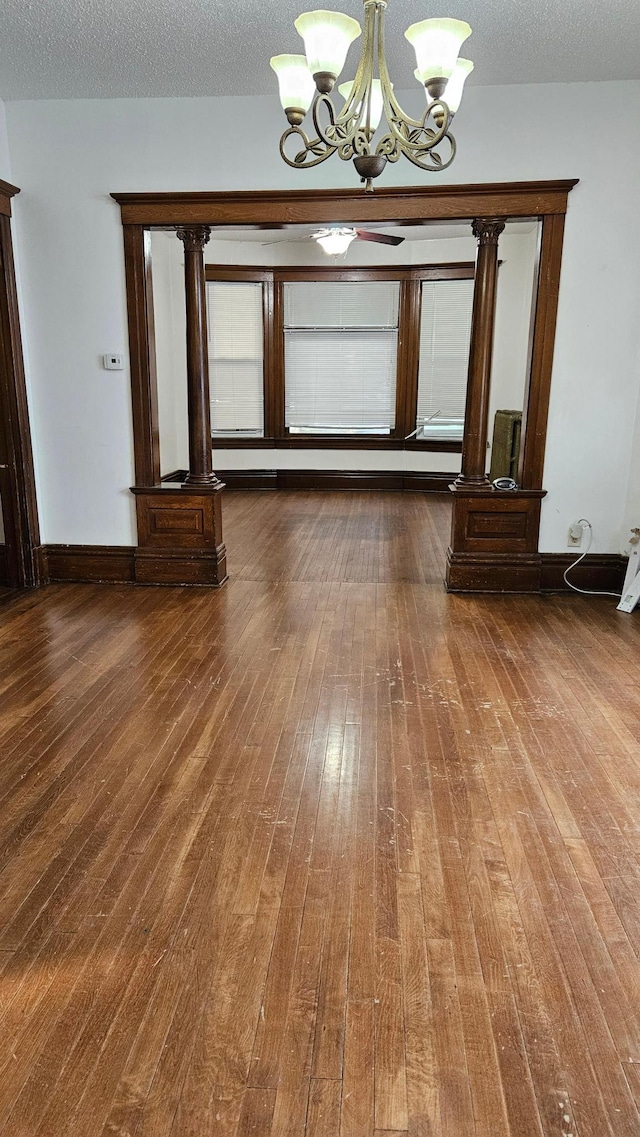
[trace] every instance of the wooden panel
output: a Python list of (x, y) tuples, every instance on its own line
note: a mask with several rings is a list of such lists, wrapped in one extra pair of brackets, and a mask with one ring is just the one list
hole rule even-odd
[(128, 320), (134, 439), (135, 483), (140, 486), (152, 486), (160, 482), (160, 459), (154, 322), (150, 233), (138, 225), (123, 225)]
[(134, 582), (134, 547), (53, 545), (43, 547), (44, 569), (45, 579), (50, 581), (103, 582)]
[(19, 188), (12, 185), (4, 180), (0, 179), (0, 214), (9, 217), (11, 216), (11, 199), (20, 192)]
[(539, 489), (542, 485), (555, 337), (564, 230), (564, 216), (543, 217), (538, 266), (538, 284), (530, 356), (529, 373), (525, 398), (518, 482), (524, 489)]
[[(30, 427), (27, 400), (10, 217), (0, 211), (0, 463), (7, 468), (1, 470), (3, 507), (6, 539), (7, 574), (12, 587), (33, 587), (39, 583), (40, 558), (39, 553), (40, 539)], [(20, 191), (3, 183), (11, 195)], [(11, 196), (3, 198), (8, 202)]]
[(221, 491), (224, 486), (219, 482), (219, 488), (198, 492), (168, 484), (153, 489), (134, 487), (138, 528), (138, 547), (135, 553), (135, 578), (138, 583), (177, 584), (222, 584), (226, 579), (226, 552), (222, 537)]
[(170, 225), (194, 223), (217, 224), (247, 224), (257, 228), (264, 226), (284, 227), (302, 223), (382, 222), (387, 223), (426, 220), (472, 219), (478, 216), (528, 217), (566, 212), (567, 196), (577, 180), (473, 185), (424, 185), (419, 188), (379, 188), (371, 196), (359, 190), (309, 190), (215, 193), (159, 193), (143, 194), (117, 193), (111, 194), (121, 207), (123, 223), (141, 225)]
[(230, 489), (274, 489), (337, 490), (383, 490), (436, 493), (448, 493), (452, 475), (444, 472), (424, 472), (406, 473), (391, 471), (290, 470), (258, 470), (254, 471), (237, 470), (219, 472), (219, 476)]
[[(588, 554), (569, 575), (571, 582), (581, 588), (610, 591), (621, 593), (628, 561), (626, 557), (614, 554)], [(542, 590), (565, 591), (569, 588), (564, 580), (564, 573), (578, 559), (574, 553), (541, 553), (541, 586)]]
[(537, 548), (542, 491), (529, 493), (521, 491), (501, 493), (492, 489), (486, 492), (462, 492), (455, 486), (454, 498), (451, 549), (457, 554), (515, 553), (519, 554), (536, 552)]
[(484, 555), (468, 552), (458, 553), (449, 548), (447, 556), (446, 584), (449, 592), (510, 593), (535, 593), (540, 591), (541, 567), (539, 554), (488, 552)]
[(171, 549), (161, 555), (158, 551), (142, 548), (135, 549), (134, 558), (135, 580), (137, 584), (195, 586), (209, 586), (218, 587), (227, 581), (226, 555), (224, 544), (220, 549), (209, 552), (205, 550), (198, 550), (191, 554), (186, 551), (177, 551)]
[(467, 521), (466, 539), (491, 539), (507, 537), (521, 541), (526, 539), (528, 515), (526, 511), (512, 511), (508, 512), (495, 510), (487, 512), (477, 511), (468, 514)]

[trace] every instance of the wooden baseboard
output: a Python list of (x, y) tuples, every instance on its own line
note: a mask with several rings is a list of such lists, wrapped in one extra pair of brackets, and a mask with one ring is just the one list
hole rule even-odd
[(8, 569), (6, 551), (6, 547), (4, 544), (0, 544), (0, 586), (8, 587)]
[(132, 583), (135, 579), (134, 548), (121, 546), (51, 545), (43, 546), (43, 581), (58, 582), (123, 583)]
[[(480, 555), (469, 553), (454, 553), (449, 549), (447, 560), (447, 588), (453, 592), (488, 592), (503, 593), (570, 592), (570, 587), (564, 580), (564, 573), (575, 560), (575, 556), (563, 553), (528, 554), (520, 555), (507, 553)], [(626, 558), (613, 554), (589, 554), (569, 575), (570, 581), (581, 589), (609, 592), (621, 592), (627, 563)]]
[[(606, 591), (621, 592), (627, 565), (627, 558), (617, 554), (588, 554), (585, 558), (569, 575), (571, 582), (580, 588)], [(570, 591), (569, 586), (564, 582), (563, 574), (576, 559), (575, 553), (542, 553), (541, 558), (541, 576), (540, 587), (542, 591)]]
[(455, 474), (440, 472), (348, 471), (330, 470), (226, 470), (217, 472), (218, 476), (229, 489), (292, 489), (315, 490), (361, 490), (438, 493), (449, 492), (448, 488)]

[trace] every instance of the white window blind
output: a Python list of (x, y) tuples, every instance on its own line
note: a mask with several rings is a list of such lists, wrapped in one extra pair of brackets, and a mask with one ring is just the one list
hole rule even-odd
[(418, 437), (433, 439), (459, 439), (463, 436), (474, 280), (423, 281), (422, 290), (417, 419)]
[(294, 282), (284, 286), (285, 360), (285, 419), (287, 428), (293, 433), (366, 434), (389, 433), (395, 425), (395, 416), (399, 287), (398, 282)]
[(213, 434), (262, 436), (264, 431), (263, 334), (262, 284), (250, 282), (218, 282), (208, 281), (207, 286), (207, 306), (208, 350), (211, 397), (211, 425)]

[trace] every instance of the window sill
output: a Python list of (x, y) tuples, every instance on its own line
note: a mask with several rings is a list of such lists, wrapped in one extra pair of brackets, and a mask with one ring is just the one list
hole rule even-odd
[(424, 440), (391, 438), (387, 436), (354, 436), (298, 435), (275, 439), (265, 438), (244, 438), (230, 437), (226, 439), (217, 436), (212, 441), (212, 448), (218, 450), (286, 449), (379, 450), (405, 450), (429, 452), (454, 453), (462, 453), (462, 442), (447, 440)]

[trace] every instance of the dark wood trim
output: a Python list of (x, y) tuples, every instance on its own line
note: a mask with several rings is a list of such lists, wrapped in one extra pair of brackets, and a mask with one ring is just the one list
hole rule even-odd
[(7, 560), (6, 548), (5, 544), (0, 544), (0, 586), (5, 587), (9, 587), (8, 567)]
[(163, 475), (161, 479), (161, 484), (169, 483), (176, 484), (183, 484), (187, 478), (188, 470), (180, 468)]
[(219, 264), (205, 262), (205, 277), (207, 281), (260, 283), (264, 283), (273, 280), (273, 267)]
[[(522, 485), (535, 490), (540, 486), (543, 451), (542, 431), (546, 424), (555, 320), (555, 304), (561, 247), (561, 217), (566, 213), (568, 195), (576, 183), (576, 179), (539, 182), (501, 183), (459, 186), (443, 185), (381, 189), (370, 195), (359, 190), (283, 191), (206, 193), (112, 194), (120, 206), (123, 226), (141, 234), (141, 229), (157, 226), (163, 228), (198, 225), (219, 226), (239, 225), (259, 229), (287, 228), (306, 223), (409, 224), (491, 217), (497, 222), (518, 218), (544, 218), (541, 262), (535, 318), (527, 412), (529, 426), (538, 440), (528, 445), (524, 432)], [(151, 408), (155, 384), (144, 358), (154, 350), (149, 335), (148, 301), (144, 294), (144, 257), (136, 245), (129, 249), (127, 283), (132, 351), (132, 377), (138, 486), (158, 484), (160, 476), (159, 461), (154, 461), (154, 420)], [(277, 435), (284, 430), (284, 394), (281, 384), (271, 414), (277, 445), (291, 444)], [(274, 343), (274, 374), (281, 374), (282, 344)], [(319, 439), (310, 438), (303, 444), (318, 447)], [(454, 516), (467, 507), (454, 502)], [(456, 558), (466, 553), (451, 545)], [(400, 440), (384, 440), (382, 448)], [(335, 438), (323, 445), (337, 445)], [(277, 286), (274, 295), (274, 308), (277, 304)]]
[[(572, 592), (563, 578), (564, 571), (575, 561), (575, 555), (562, 553), (526, 554), (503, 553), (489, 554), (456, 554), (449, 549), (447, 565), (447, 589), (454, 592), (490, 592), (505, 593)], [(588, 554), (571, 575), (572, 582), (582, 588), (599, 592), (621, 592), (627, 564), (626, 558), (613, 554)]]
[(0, 214), (10, 217), (12, 212), (11, 199), (15, 196), (20, 193), (20, 189), (10, 183), (0, 179)]
[(205, 269), (207, 281), (248, 282), (267, 282), (273, 279), (281, 283), (319, 280), (345, 282), (375, 281), (379, 280), (406, 281), (473, 279), (475, 271), (475, 261), (462, 262), (447, 262), (418, 265), (358, 266), (339, 268), (320, 266), (232, 266), (207, 263)]
[[(574, 554), (544, 553), (523, 557), (504, 554), (500, 557), (475, 557), (456, 566), (458, 583), (456, 588), (449, 586), (449, 591), (516, 592), (571, 592), (563, 579), (563, 573), (575, 559)], [(48, 545), (42, 549), (45, 569), (44, 579), (52, 582), (131, 583), (135, 581), (135, 548), (114, 546)], [(572, 580), (581, 587), (600, 591), (621, 591), (627, 563), (626, 558), (613, 554), (589, 554), (572, 575)], [(230, 489), (271, 489), (284, 488), (278, 481), (278, 471), (238, 471), (223, 473)], [(404, 475), (402, 490), (430, 493), (444, 493), (450, 474), (430, 474)], [(300, 482), (286, 488), (325, 489), (335, 490), (342, 487), (335, 484), (304, 485)], [(397, 487), (367, 485), (359, 483), (341, 488), (352, 489), (384, 489)], [(340, 476), (344, 478), (349, 476), (341, 471)]]
[(43, 556), (45, 567), (46, 579), (51, 582), (131, 583), (135, 580), (134, 559), (135, 548), (131, 547), (110, 546), (58, 545), (43, 546)]
[(211, 433), (211, 408), (207, 340), (207, 311), (204, 248), (210, 237), (210, 228), (205, 225), (178, 228), (176, 236), (184, 245), (184, 263), (186, 322), (186, 354), (189, 454), (189, 472), (185, 483), (193, 487), (215, 485), (217, 480), (212, 468)]
[(141, 225), (123, 225), (131, 377), (135, 473), (136, 485), (153, 486), (160, 480), (160, 460), (155, 339), (153, 304), (151, 250), (151, 235)]
[(471, 228), (477, 240), (477, 252), (469, 356), (462, 464), (461, 474), (456, 480), (460, 487), (487, 489), (489, 484), (486, 472), (488, 423), (498, 270), (498, 240), (505, 227), (505, 220), (493, 218), (475, 219)]
[(452, 475), (445, 472), (349, 471), (333, 470), (292, 470), (273, 469), (269, 470), (229, 470), (218, 473), (228, 489), (295, 489), (318, 490), (387, 490), (403, 492), (448, 493)]
[(274, 279), (283, 283), (315, 281), (340, 282), (392, 281), (397, 282), (430, 280), (473, 279), (475, 271), (475, 262), (454, 262), (409, 266), (394, 265), (370, 266), (356, 266), (339, 268), (320, 266), (290, 266), (273, 269)]
[[(403, 387), (402, 414), (399, 432), (404, 441), (421, 447), (430, 445), (423, 440), (417, 441), (414, 433), (417, 425), (418, 383), (421, 314), (422, 278), (413, 278), (402, 283), (401, 312), (402, 318), (399, 333), (399, 349), (403, 354)], [(411, 434), (415, 436), (411, 440), (406, 437)], [(462, 450), (462, 441), (456, 445)], [(473, 277), (473, 264), (469, 277)]]
[(525, 393), (521, 448), (518, 479), (520, 485), (531, 490), (542, 486), (554, 349), (564, 230), (564, 215), (542, 217), (537, 279), (538, 287), (534, 291), (535, 314), (533, 324), (527, 384)]
[(299, 435), (285, 435), (280, 438), (241, 438), (217, 436), (212, 437), (212, 445), (214, 449), (252, 450), (257, 449), (320, 449), (353, 450), (406, 450), (426, 452), (461, 453), (463, 443), (454, 441), (404, 439), (386, 435), (353, 436)]
[(273, 438), (278, 446), (288, 438), (285, 422), (286, 418), (285, 363), (284, 316), (284, 294), (283, 283), (274, 279), (273, 286), (273, 319), (271, 341), (272, 352), (271, 357), (272, 370), (268, 384), (270, 391), (270, 408), (269, 423)]
[[(588, 554), (569, 575), (570, 581), (581, 588), (602, 591), (622, 592), (628, 562), (627, 558), (618, 554)], [(570, 591), (562, 575), (576, 560), (575, 552), (569, 553), (541, 553), (541, 577), (540, 586), (543, 591)]]
[[(5, 468), (1, 470), (6, 549), (7, 576), (10, 586), (15, 588), (34, 587), (40, 582), (40, 541), (34, 470), (14, 261), (10, 216), (5, 211), (0, 216), (0, 463)], [(5, 183), (1, 183), (11, 191), (5, 201), (19, 191)]]
[(227, 490), (242, 489), (260, 490), (281, 488), (278, 484), (278, 470), (266, 470), (242, 470), (228, 471), (218, 474), (224, 482)]
[(148, 226), (169, 226), (198, 223), (221, 225), (243, 224), (254, 228), (287, 227), (302, 223), (412, 223), (417, 220), (473, 219), (478, 216), (530, 217), (566, 212), (568, 194), (576, 183), (576, 179), (566, 180), (460, 185), (437, 185), (417, 187), (377, 188), (375, 194), (364, 194), (361, 189), (264, 191), (146, 193), (114, 193), (110, 195), (120, 204), (123, 223)]
[(153, 487), (131, 487), (135, 497), (138, 528), (138, 544), (134, 556), (136, 582), (143, 584), (220, 586), (227, 580), (225, 547), (222, 538), (221, 492), (225, 484), (218, 480), (213, 486), (170, 485), (166, 484)]

